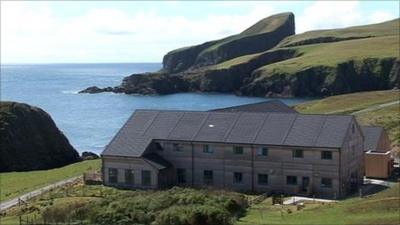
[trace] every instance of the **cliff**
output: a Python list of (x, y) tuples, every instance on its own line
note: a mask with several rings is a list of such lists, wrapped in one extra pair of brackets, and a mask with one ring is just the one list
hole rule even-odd
[(72, 147), (67, 139), (63, 134), (56, 126), (54, 122), (46, 112), (39, 108), (31, 106), (26, 104), (13, 102), (0, 102), (0, 136), (1, 140), (0, 161), (0, 172), (13, 171), (22, 171), (47, 169), (59, 167), (79, 161), (80, 157), (76, 150)]
[(294, 15), (290, 13), (283, 13), (263, 19), (239, 34), (219, 40), (207, 42), (199, 45), (179, 49), (169, 52), (163, 59), (163, 68), (157, 72), (132, 75), (124, 78), (120, 86), (104, 88), (92, 87), (81, 91), (81, 93), (94, 93), (109, 91), (130, 94), (167, 94), (179, 92), (217, 92), (234, 93), (239, 95), (262, 96), (324, 96), (361, 91), (391, 89), (400, 87), (399, 68), (399, 19), (377, 24), (336, 29), (312, 31), (294, 35)]

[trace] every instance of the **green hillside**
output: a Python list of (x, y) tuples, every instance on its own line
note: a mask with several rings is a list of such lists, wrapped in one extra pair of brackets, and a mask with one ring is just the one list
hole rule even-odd
[(400, 44), (399, 36), (382, 36), (378, 37), (361, 39), (343, 41), (331, 43), (314, 44), (295, 47), (294, 48), (299, 56), (294, 58), (261, 67), (253, 72), (261, 75), (257, 79), (279, 73), (284, 73), (291, 74), (311, 67), (320, 66), (334, 67), (338, 64), (352, 60), (359, 62), (361, 62), (366, 59), (375, 58), (375, 59), (388, 58), (399, 58), (399, 49), (394, 47)]
[(294, 35), (294, 15), (290, 13), (282, 13), (265, 18), (241, 33), (218, 40), (206, 42), (202, 44), (173, 50), (164, 56), (162, 71), (151, 73), (135, 74), (125, 77), (121, 85), (111, 88), (101, 88), (93, 87), (85, 89), (82, 93), (95, 93), (107, 91), (130, 94), (170, 94), (180, 92), (211, 92), (234, 93), (239, 95), (267, 97), (271, 96), (298, 97), (320, 97), (364, 91), (384, 90), (400, 88), (400, 45), (399, 41), (400, 25), (400, 18), (382, 23), (336, 29), (322, 30), (317, 30)]
[(354, 114), (361, 125), (374, 125), (383, 126), (388, 133), (393, 145), (400, 144), (400, 90), (389, 90), (387, 91), (379, 91), (365, 92), (334, 96), (297, 105), (295, 109), (301, 113), (322, 114)]
[(0, 190), (1, 188), (0, 197), (0, 201), (3, 201), (14, 198), (18, 196), (37, 189), (57, 182), (66, 179), (81, 175), (85, 172), (90, 171), (98, 171), (100, 168), (101, 160), (89, 160), (87, 161), (80, 162), (63, 167), (54, 169), (46, 170), (35, 171), (21, 172), (8, 172), (0, 173)]
[(373, 37), (386, 36), (399, 35), (399, 19), (389, 21), (375, 24), (351, 27), (339, 29), (335, 29), (321, 30), (310, 31), (288, 37), (281, 42), (277, 47), (284, 47), (316, 43), (320, 41), (325, 42), (332, 41), (336, 41), (349, 39), (353, 39)]

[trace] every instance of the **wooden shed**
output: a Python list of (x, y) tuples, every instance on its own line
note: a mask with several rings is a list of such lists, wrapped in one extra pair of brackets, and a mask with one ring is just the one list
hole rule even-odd
[(386, 179), (390, 176), (393, 166), (393, 161), (391, 157), (390, 150), (390, 141), (385, 131), (382, 127), (374, 126), (363, 126), (362, 128), (365, 140), (364, 143), (364, 158), (365, 162), (364, 167), (365, 167), (364, 172), (366, 177), (375, 178)]

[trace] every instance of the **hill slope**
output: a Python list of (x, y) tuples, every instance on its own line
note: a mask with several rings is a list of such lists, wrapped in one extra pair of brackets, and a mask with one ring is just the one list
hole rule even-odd
[(388, 133), (393, 145), (400, 145), (400, 132), (399, 128), (400, 120), (400, 90), (388, 90), (386, 91), (378, 91), (364, 92), (341, 95), (333, 96), (319, 100), (312, 101), (300, 104), (295, 107), (296, 110), (302, 113), (333, 114), (354, 114), (361, 125), (372, 125), (383, 126)]
[(363, 91), (389, 89), (400, 86), (399, 35), (400, 20), (398, 19), (382, 23), (338, 29), (312, 31), (292, 36), (294, 28), (293, 13), (284, 13), (266, 18), (239, 34), (215, 41), (207, 42), (203, 44), (172, 51), (164, 57), (162, 70), (154, 73), (136, 74), (125, 77), (121, 85), (113, 88), (103, 88), (92, 87), (82, 91), (84, 93), (94, 93), (106, 91), (147, 94), (164, 94), (194, 91), (235, 93), (240, 95), (261, 96), (322, 96)]
[(78, 152), (72, 147), (67, 139), (57, 127), (49, 115), (42, 109), (25, 104), (13, 102), (0, 102), (0, 136), (1, 140), (0, 161), (0, 172), (13, 171), (22, 171), (48, 169), (63, 166), (80, 160)]

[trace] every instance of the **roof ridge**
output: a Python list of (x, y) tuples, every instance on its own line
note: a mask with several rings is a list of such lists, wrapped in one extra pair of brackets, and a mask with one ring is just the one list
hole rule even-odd
[(292, 123), (286, 133), (281, 143), (282, 144), (284, 144), (286, 141), (287, 137), (288, 137), (290, 132), (294, 125), (299, 115), (304, 115), (302, 114), (295, 114), (295, 117)]
[(194, 141), (192, 140), (196, 140), (195, 139), (202, 128), (207, 120), (210, 114), (209, 112), (205, 112), (206, 114), (206, 116), (201, 123), (198, 129), (193, 136), (191, 140)]
[(242, 112), (239, 112), (237, 115), (236, 113), (235, 120), (226, 132), (223, 138), (224, 141), (226, 141), (226, 140), (230, 134), (230, 133), (235, 125), (236, 125), (238, 121), (242, 114)]
[(270, 114), (266, 114), (264, 119), (260, 127), (257, 131), (255, 136), (252, 141), (253, 145), (255, 141), (258, 137), (260, 132), (264, 126), (265, 123), (270, 116)]

